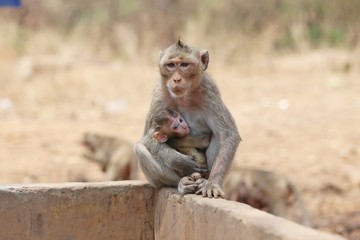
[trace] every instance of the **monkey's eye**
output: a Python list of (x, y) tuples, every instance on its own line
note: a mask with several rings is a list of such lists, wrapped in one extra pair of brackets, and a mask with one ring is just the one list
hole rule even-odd
[(173, 63), (167, 63), (166, 66), (169, 71), (171, 71), (175, 69), (176, 65)]
[(188, 63), (180, 63), (180, 69), (183, 71), (185, 71), (189, 68), (190, 64)]
[(181, 119), (180, 117), (179, 122), (182, 123), (183, 121), (182, 117)]

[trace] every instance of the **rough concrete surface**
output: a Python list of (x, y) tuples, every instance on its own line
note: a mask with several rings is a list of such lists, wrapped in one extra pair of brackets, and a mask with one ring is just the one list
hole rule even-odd
[(158, 192), (155, 207), (155, 219), (154, 221), (155, 239), (183, 240), (194, 239), (201, 239), (214, 240), (222, 239), (263, 240), (274, 240), (272, 239), (285, 240), (345, 240), (342, 237), (308, 228), (282, 218), (274, 216), (241, 203), (229, 201), (221, 199), (211, 199), (200, 196), (192, 195), (181, 196), (171, 189), (163, 189)]
[(53, 240), (62, 239), (66, 240), (119, 239), (150, 240), (154, 238), (153, 233), (153, 188), (141, 181), (126, 181), (122, 182), (84, 183), (42, 184), (0, 186), (0, 240)]
[(311, 229), (255, 209), (244, 204), (218, 199), (208, 199), (201, 196), (191, 195), (182, 196), (176, 193), (176, 189), (166, 188), (156, 191), (147, 183), (143, 181), (121, 181), (117, 182), (47, 184), (13, 185), (0, 186), (0, 240), (112, 240), (116, 239), (135, 240), (169, 239), (174, 240), (218, 239), (269, 240), (277, 239), (282, 240), (342, 240), (342, 237)]

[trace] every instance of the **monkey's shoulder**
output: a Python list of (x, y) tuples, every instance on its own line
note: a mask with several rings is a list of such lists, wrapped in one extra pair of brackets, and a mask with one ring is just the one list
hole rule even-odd
[(206, 72), (204, 72), (202, 78), (201, 84), (201, 88), (207, 92), (205, 93), (219, 95), (220, 93), (220, 92), (216, 83), (212, 77)]

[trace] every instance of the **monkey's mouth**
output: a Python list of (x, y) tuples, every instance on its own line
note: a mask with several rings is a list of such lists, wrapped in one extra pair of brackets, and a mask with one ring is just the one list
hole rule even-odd
[(178, 86), (174, 86), (176, 87), (173, 87), (170, 89), (173, 94), (178, 97), (180, 97), (184, 95), (185, 95), (186, 91), (186, 88)]
[(188, 128), (187, 127), (184, 131), (184, 133), (180, 134), (180, 136), (178, 137), (183, 137), (189, 134), (190, 133), (190, 129)]
[(185, 131), (186, 131), (184, 134), (184, 136), (189, 134), (190, 133), (190, 129), (188, 128), (187, 127)]

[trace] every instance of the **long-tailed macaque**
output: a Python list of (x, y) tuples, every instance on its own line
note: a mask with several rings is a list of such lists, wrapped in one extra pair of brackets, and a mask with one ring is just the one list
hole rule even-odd
[(85, 133), (83, 137), (82, 143), (85, 147), (85, 151), (83, 156), (88, 159), (94, 161), (98, 163), (102, 166), (102, 170), (105, 172), (106, 178), (105, 180), (111, 181), (118, 180), (133, 180), (138, 179), (138, 174), (137, 159), (133, 151), (133, 144), (123, 139), (91, 133)]
[(275, 173), (259, 169), (245, 168), (232, 168), (224, 181), (224, 190), (226, 194), (226, 199), (229, 200), (245, 203), (253, 207), (300, 223), (307, 226), (311, 226), (311, 222), (299, 192), (296, 186), (286, 178)]
[(181, 115), (177, 112), (169, 109), (164, 109), (160, 111), (154, 117), (154, 122), (153, 127), (154, 131), (152, 135), (158, 142), (166, 143), (181, 153), (188, 155), (193, 156), (195, 162), (204, 168), (207, 168), (206, 158), (205, 151), (210, 142), (210, 135), (206, 135), (201, 138), (195, 138), (189, 135), (190, 129), (188, 125)]
[[(145, 123), (144, 136), (140, 141), (136, 143), (134, 148), (139, 160), (140, 166), (149, 182), (155, 187), (159, 188), (164, 186), (177, 187), (185, 192), (189, 192), (189, 188), (193, 188), (192, 183), (189, 187), (188, 182), (183, 182), (179, 180), (195, 172), (211, 171), (209, 177), (196, 192), (206, 197), (225, 197), (222, 187), (224, 178), (233, 160), (237, 148), (241, 139), (234, 120), (221, 98), (219, 90), (210, 76), (206, 72), (209, 61), (209, 54), (207, 50), (200, 51), (183, 43), (180, 40), (160, 53), (159, 65), (160, 77), (155, 87), (149, 112)], [(174, 109), (182, 115), (191, 129), (190, 135), (195, 138), (211, 133), (210, 143), (206, 150), (206, 156), (208, 169), (203, 168), (193, 160), (193, 157), (180, 153), (167, 144), (160, 143), (151, 137), (147, 137), (154, 115), (163, 108)]]

